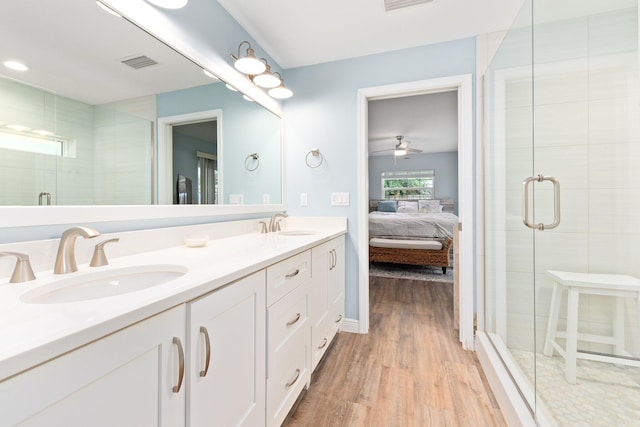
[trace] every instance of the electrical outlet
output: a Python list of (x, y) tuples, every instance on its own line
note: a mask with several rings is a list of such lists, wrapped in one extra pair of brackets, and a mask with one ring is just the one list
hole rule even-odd
[(350, 205), (349, 194), (348, 192), (342, 192), (338, 193), (331, 193), (331, 205), (334, 206), (348, 206)]
[(307, 193), (300, 193), (300, 206), (305, 207), (309, 206), (308, 205), (308, 198)]
[(262, 200), (263, 204), (271, 204), (270, 198), (270, 194), (266, 193), (264, 193), (262, 197)]

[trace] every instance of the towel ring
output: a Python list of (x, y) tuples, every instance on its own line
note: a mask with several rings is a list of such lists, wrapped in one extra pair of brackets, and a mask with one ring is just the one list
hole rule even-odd
[[(323, 155), (321, 154), (319, 149), (316, 149), (309, 151), (305, 157), (305, 161), (306, 165), (310, 168), (318, 168), (323, 163), (324, 159)], [(313, 157), (317, 157), (319, 158), (319, 162), (314, 166), (311, 165), (309, 161), (309, 157), (311, 154)]]
[[(260, 164), (259, 155), (258, 153), (252, 153), (245, 158), (245, 169), (248, 171), (254, 171), (258, 168)], [(251, 168), (249, 167), (248, 162), (252, 158), (256, 163), (255, 167)]]

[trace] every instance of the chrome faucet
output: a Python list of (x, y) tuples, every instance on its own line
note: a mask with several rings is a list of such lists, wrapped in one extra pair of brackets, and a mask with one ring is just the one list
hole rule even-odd
[(100, 233), (92, 228), (80, 226), (76, 226), (64, 231), (61, 237), (56, 257), (54, 269), (54, 274), (63, 274), (78, 271), (75, 255), (75, 242), (78, 237), (81, 236), (85, 238), (93, 238), (101, 235)]
[(288, 215), (285, 213), (275, 213), (271, 218), (269, 226), (269, 231), (272, 232), (280, 231), (281, 230), (280, 225), (280, 219), (278, 218), (286, 218)]
[(18, 283), (30, 281), (36, 278), (34, 274), (31, 266), (29, 260), (29, 256), (25, 254), (14, 252), (0, 252), (0, 256), (15, 256), (17, 260), (14, 270), (10, 279), (8, 283)]

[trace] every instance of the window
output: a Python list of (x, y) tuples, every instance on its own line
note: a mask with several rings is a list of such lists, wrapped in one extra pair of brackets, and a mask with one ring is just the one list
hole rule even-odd
[(404, 171), (382, 172), (382, 199), (434, 199), (434, 184), (435, 176), (433, 170), (424, 170), (422, 171)]
[(42, 154), (58, 156), (68, 156), (66, 148), (69, 143), (62, 138), (53, 136), (51, 137), (12, 132), (0, 129), (0, 148), (5, 149)]

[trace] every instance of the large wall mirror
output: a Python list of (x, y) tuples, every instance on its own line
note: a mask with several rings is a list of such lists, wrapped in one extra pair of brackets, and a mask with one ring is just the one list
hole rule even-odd
[(22, 0), (0, 4), (0, 62), (11, 60), (20, 61), (29, 68), (23, 72), (0, 65), (0, 206), (33, 206), (44, 205), (67, 206), (183, 204), (248, 205), (282, 205), (282, 157), (281, 118), (258, 104), (248, 101), (212, 75), (206, 75), (200, 67), (123, 18), (110, 14), (92, 0)]

